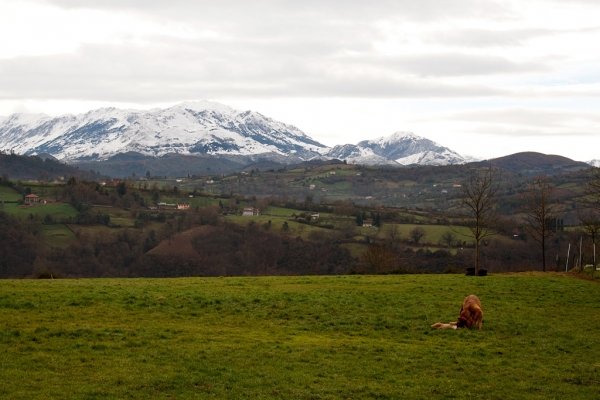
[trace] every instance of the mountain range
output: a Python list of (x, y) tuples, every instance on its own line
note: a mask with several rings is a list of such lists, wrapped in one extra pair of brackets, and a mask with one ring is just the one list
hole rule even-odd
[(54, 117), (43, 114), (15, 114), (0, 118), (0, 149), (21, 154), (55, 158), (63, 162), (76, 164), (113, 174), (146, 168), (151, 171), (156, 164), (162, 165), (161, 170), (174, 174), (203, 172), (207, 170), (224, 172), (263, 162), (285, 165), (296, 164), (311, 160), (340, 159), (349, 163), (388, 166), (464, 164), (478, 159), (463, 156), (448, 148), (410, 132), (396, 132), (391, 135), (353, 144), (337, 145), (331, 148), (316, 141), (294, 126), (280, 122), (253, 111), (238, 111), (220, 103), (202, 101), (182, 103), (165, 109), (140, 110), (103, 108), (76, 115), (71, 114)]
[(397, 132), (389, 136), (330, 148), (314, 140), (296, 127), (272, 119), (252, 111), (241, 112), (219, 103), (203, 101), (199, 102), (185, 102), (169, 108), (143, 111), (102, 108), (78, 115), (65, 115), (53, 117), (43, 114), (16, 114), (0, 119), (0, 149), (9, 150), (25, 155), (48, 154), (64, 162), (105, 161), (121, 154), (136, 153), (144, 156), (159, 157), (169, 154), (182, 154), (266, 158), (285, 163), (293, 163), (318, 158), (334, 158), (345, 159), (349, 162), (376, 165), (403, 165), (416, 164), (439, 165), (465, 162), (465, 158), (455, 152), (436, 143), (408, 132)]

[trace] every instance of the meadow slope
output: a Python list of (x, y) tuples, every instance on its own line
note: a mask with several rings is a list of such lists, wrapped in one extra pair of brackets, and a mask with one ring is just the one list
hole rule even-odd
[[(597, 398), (600, 394), (600, 287), (595, 283), (561, 275), (540, 273), (481, 277), (446, 275), (333, 276), (233, 278), (29, 280), (0, 280), (0, 397), (15, 399), (48, 398), (280, 398), (284, 399), (449, 398), (505, 399), (510, 398)], [(434, 322), (455, 320), (464, 296), (474, 293), (480, 297), (484, 310), (483, 331), (439, 331), (428, 328)]]

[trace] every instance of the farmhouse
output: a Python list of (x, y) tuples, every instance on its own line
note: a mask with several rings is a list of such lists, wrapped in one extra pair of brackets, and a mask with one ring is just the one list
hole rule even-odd
[(372, 227), (373, 225), (373, 220), (371, 219), (365, 219), (364, 221), (363, 219), (363, 224), (362, 226), (368, 227)]
[(190, 207), (190, 203), (177, 203), (177, 209), (180, 210), (188, 210)]
[(243, 209), (243, 211), (242, 215), (245, 216), (259, 216), (260, 214), (260, 213), (259, 209), (254, 208), (250, 207), (247, 207)]
[(24, 200), (24, 204), (29, 205), (33, 205), (39, 203), (39, 198), (37, 195), (33, 194), (28, 194), (30, 195), (26, 195)]
[(313, 184), (312, 183), (309, 187), (310, 191), (311, 190), (315, 189), (315, 185)]
[(315, 220), (319, 218), (319, 213), (313, 213), (315, 212), (311, 213), (311, 219)]

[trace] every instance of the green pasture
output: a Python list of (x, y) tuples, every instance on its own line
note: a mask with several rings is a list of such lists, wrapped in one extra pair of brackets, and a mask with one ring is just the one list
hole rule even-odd
[(266, 210), (262, 211), (261, 209), (261, 214), (264, 215), (270, 216), (271, 214), (274, 216), (286, 217), (290, 217), (294, 214), (298, 215), (304, 211), (299, 210), (280, 207), (273, 206), (269, 206)]
[[(475, 277), (448, 275), (342, 276), (150, 279), (0, 280), (0, 310), (3, 316), (0, 332), (0, 397), (13, 399), (54, 398), (350, 399), (426, 399), (465, 398), (498, 399), (587, 399), (599, 397), (600, 291), (597, 283), (554, 274), (530, 274)], [(430, 330), (431, 323), (455, 321), (464, 296), (475, 293), (481, 298), (484, 312), (483, 330)]]
[(100, 213), (109, 215), (111, 225), (117, 225), (123, 227), (133, 227), (135, 223), (135, 219), (131, 217), (131, 212), (118, 207), (93, 207), (92, 211)]
[(4, 186), (0, 186), (0, 202), (2, 201), (15, 202), (20, 200), (24, 197), (15, 190), (10, 187)]
[(366, 250), (368, 250), (369, 245), (365, 244), (357, 243), (343, 243), (345, 244), (341, 244), (341, 247), (345, 248), (350, 251), (351, 256), (356, 258), (360, 258)]
[[(263, 214), (259, 216), (229, 216), (224, 220), (242, 225), (246, 225), (252, 222), (262, 227), (266, 222), (267, 224), (270, 219), (271, 223), (270, 232), (286, 235), (300, 236), (304, 239), (309, 239), (310, 232), (315, 231), (321, 231), (327, 234), (331, 233), (333, 231), (314, 225), (299, 223), (293, 219), (271, 216)], [(288, 224), (288, 230), (284, 230), (283, 226), (286, 221)]]
[(472, 240), (468, 235), (468, 228), (461, 226), (433, 225), (407, 224), (383, 224), (381, 228), (373, 227), (360, 227), (360, 231), (363, 235), (370, 234), (372, 235), (378, 232), (378, 237), (386, 237), (393, 226), (397, 226), (400, 239), (410, 239), (409, 232), (416, 227), (424, 228), (426, 235), (419, 242), (423, 244), (428, 243), (432, 243), (436, 244), (440, 241), (443, 234), (450, 231), (456, 234), (456, 240), (460, 239), (468, 242)]
[[(262, 211), (261, 209), (261, 214), (264, 216), (269, 216), (272, 214), (273, 216), (290, 217), (294, 214), (298, 216), (303, 213), (310, 215), (313, 211), (306, 211), (288, 208), (279, 207), (273, 206), (269, 206), (266, 210)], [(332, 213), (325, 213), (319, 212), (319, 216), (321, 219), (330, 217)]]
[(77, 215), (77, 211), (68, 203), (58, 203), (38, 204), (33, 206), (25, 205), (20, 205), (13, 203), (9, 204), (4, 204), (4, 211), (11, 214), (21, 217), (25, 217), (31, 214), (35, 215), (39, 215), (43, 218), (47, 215), (52, 215), (55, 220), (59, 220), (65, 217), (74, 217)]
[(54, 224), (52, 225), (42, 225), (43, 237), (43, 241), (47, 246), (52, 247), (66, 247), (70, 244), (75, 240), (75, 234), (64, 224)]

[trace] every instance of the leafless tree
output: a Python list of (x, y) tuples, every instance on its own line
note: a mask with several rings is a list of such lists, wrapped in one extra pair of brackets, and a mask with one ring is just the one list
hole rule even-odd
[(401, 234), (401, 233), (397, 224), (392, 224), (389, 229), (388, 231), (388, 235), (390, 240), (390, 244), (392, 248), (396, 248), (396, 241), (400, 238)]
[(591, 238), (594, 250), (594, 256), (593, 263), (594, 265), (592, 274), (595, 274), (596, 263), (595, 254), (595, 241), (600, 235), (600, 168), (594, 167), (590, 169), (591, 176), (584, 186), (584, 192), (583, 203), (584, 210), (579, 213), (579, 218), (581, 222), (582, 228), (587, 235)]
[(584, 201), (588, 207), (594, 208), (600, 211), (600, 168), (593, 167), (590, 171), (591, 175), (590, 179), (586, 182), (583, 189), (585, 194)]
[(522, 194), (524, 202), (524, 211), (523, 220), (526, 230), (533, 239), (540, 244), (542, 252), (542, 263), (543, 271), (546, 272), (546, 245), (547, 239), (553, 236), (556, 231), (556, 220), (561, 211), (560, 206), (554, 199), (554, 187), (549, 181), (546, 175), (535, 177), (534, 183), (529, 185), (526, 192)]
[(451, 245), (455, 242), (456, 236), (456, 235), (454, 232), (450, 231), (446, 231), (441, 237), (441, 241), (447, 245), (447, 247), (451, 247)]
[(419, 243), (420, 239), (426, 236), (426, 231), (421, 227), (414, 227), (409, 233), (409, 235), (413, 240), (417, 245)]
[(461, 184), (462, 197), (459, 202), (457, 214), (464, 226), (468, 228), (468, 232), (466, 235), (473, 238), (475, 242), (476, 257), (475, 258), (475, 274), (479, 275), (480, 242), (486, 237), (492, 236), (498, 233), (496, 225), (500, 218), (497, 199), (496, 195), (499, 189), (501, 182), (501, 172), (497, 169), (490, 167), (473, 171), (468, 179)]
[(398, 259), (394, 253), (385, 247), (385, 245), (371, 245), (367, 251), (365, 251), (361, 257), (361, 263), (366, 272), (373, 274), (384, 273), (392, 271), (399, 266)]
[(592, 208), (588, 208), (578, 212), (578, 216), (581, 223), (581, 227), (583, 231), (592, 241), (593, 251), (593, 260), (592, 277), (595, 273), (596, 264), (595, 247), (596, 238), (600, 237), (600, 211)]

